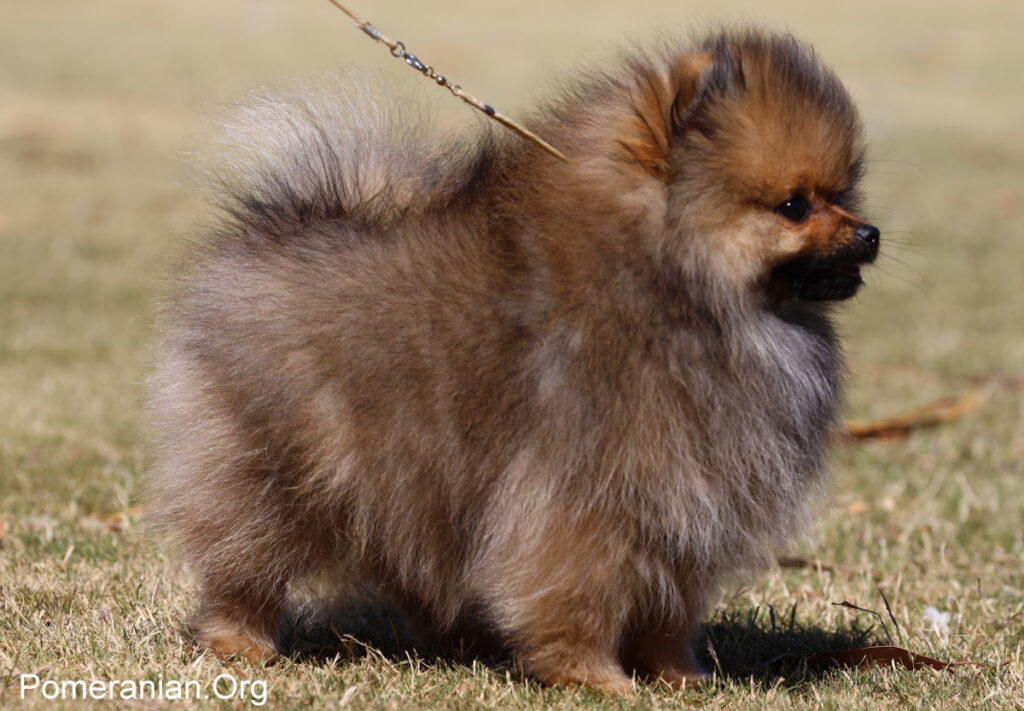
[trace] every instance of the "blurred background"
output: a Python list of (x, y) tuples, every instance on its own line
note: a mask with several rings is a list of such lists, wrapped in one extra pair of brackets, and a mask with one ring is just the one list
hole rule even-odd
[[(16, 494), (32, 490), (34, 499), (68, 495), (59, 471), (43, 479), (56, 487), (38, 490), (39, 475), (73, 454), (105, 469), (80, 471), (73, 488), (89, 508), (111, 506), (111, 491), (123, 500), (135, 497), (141, 450), (139, 403), (159, 283), (181, 252), (181, 237), (195, 234), (204, 212), (187, 167), (188, 153), (199, 147), (209, 116), (254, 87), (305, 80), (348, 68), (379, 74), (432, 108), (440, 127), (469, 126), (483, 119), (367, 39), (327, 0), (93, 0), (83, 4), (52, 0), (0, 0), (0, 404), (1, 508)], [(609, 61), (618, 48), (739, 22), (789, 31), (811, 43), (845, 81), (861, 107), (870, 139), (868, 190), (872, 217), (884, 231), (884, 256), (846, 318), (854, 374), (853, 415), (872, 416), (957, 389), (966, 380), (1018, 373), (1024, 368), (1024, 51), (1024, 3), (1013, 0), (958, 2), (864, 0), (858, 3), (701, 1), (464, 3), (448, 0), (423, 3), (353, 0), (349, 6), (470, 91), (513, 116), (549, 93), (552, 78)]]
[[(870, 144), (870, 215), (883, 230), (883, 256), (842, 318), (852, 369), (848, 417), (880, 418), (981, 386), (985, 406), (945, 426), (897, 439), (837, 447), (831, 497), (824, 503), (817, 543), (822, 555), (892, 573), (916, 561), (936, 564), (903, 591), (905, 615), (947, 598), (951, 579), (968, 586), (977, 574), (1020, 599), (1024, 482), (1024, 4), (1018, 0), (863, 0), (840, 3), (794, 0), (747, 3), (725, 0), (607, 2), (596, 0), (490, 2), (351, 0), (350, 7), (470, 92), (514, 117), (548, 94), (552, 78), (603, 64), (622, 46), (737, 22), (790, 31), (810, 43), (846, 82), (863, 112)], [(0, 569), (31, 571), (36, 562), (70, 557), (96, 569), (154, 556), (137, 538), (109, 536), (111, 514), (133, 522), (145, 463), (145, 428), (140, 407), (162, 282), (208, 215), (185, 164), (206, 131), (207, 117), (254, 87), (305, 80), (347, 68), (378, 74), (431, 107), (442, 130), (472, 126), (483, 119), (370, 41), (325, 0), (0, 0), (0, 516), (8, 528)], [(901, 551), (882, 555), (879, 540)]]

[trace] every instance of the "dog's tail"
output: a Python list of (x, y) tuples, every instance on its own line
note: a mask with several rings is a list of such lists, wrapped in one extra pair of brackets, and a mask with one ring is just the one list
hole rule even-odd
[(216, 137), (210, 141), (210, 155), (203, 155), (203, 173), (210, 189), (211, 201), (228, 213), (242, 230), (267, 236), (295, 234), (320, 221), (349, 220), (365, 228), (383, 225), (436, 198), (444, 174), (442, 155), (423, 127), (430, 123), (411, 102), (387, 95), (382, 86), (370, 80), (331, 78), (313, 86), (257, 91), (219, 117)]

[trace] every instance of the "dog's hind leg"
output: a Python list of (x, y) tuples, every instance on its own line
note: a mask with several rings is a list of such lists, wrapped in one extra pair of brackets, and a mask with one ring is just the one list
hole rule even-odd
[(191, 624), (195, 628), (198, 643), (220, 656), (239, 656), (252, 663), (271, 660), (277, 653), (277, 632), (283, 597), (279, 591), (267, 591), (258, 586), (234, 583), (227, 586), (206, 583), (200, 607)]

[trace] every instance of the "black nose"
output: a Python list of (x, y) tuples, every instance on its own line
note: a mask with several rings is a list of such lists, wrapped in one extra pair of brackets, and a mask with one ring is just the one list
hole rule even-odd
[(869, 247), (875, 248), (879, 245), (880, 239), (880, 231), (875, 226), (868, 224), (862, 224), (856, 228), (855, 233), (857, 238)]

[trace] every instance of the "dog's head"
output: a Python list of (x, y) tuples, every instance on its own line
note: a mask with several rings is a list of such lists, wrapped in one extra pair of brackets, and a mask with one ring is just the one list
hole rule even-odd
[(857, 187), (864, 161), (860, 123), (851, 98), (834, 74), (820, 63), (813, 52), (791, 37), (747, 33), (716, 36), (697, 51), (674, 57), (667, 72), (638, 73), (640, 79), (631, 91), (631, 115), (616, 143), (636, 169), (667, 185), (669, 227), (661, 248), (675, 254), (686, 268), (708, 271), (713, 279), (730, 283), (730, 288), (761, 289), (774, 298), (822, 301), (849, 298), (862, 286), (860, 267), (876, 258), (880, 231), (859, 217), (860, 199)]

